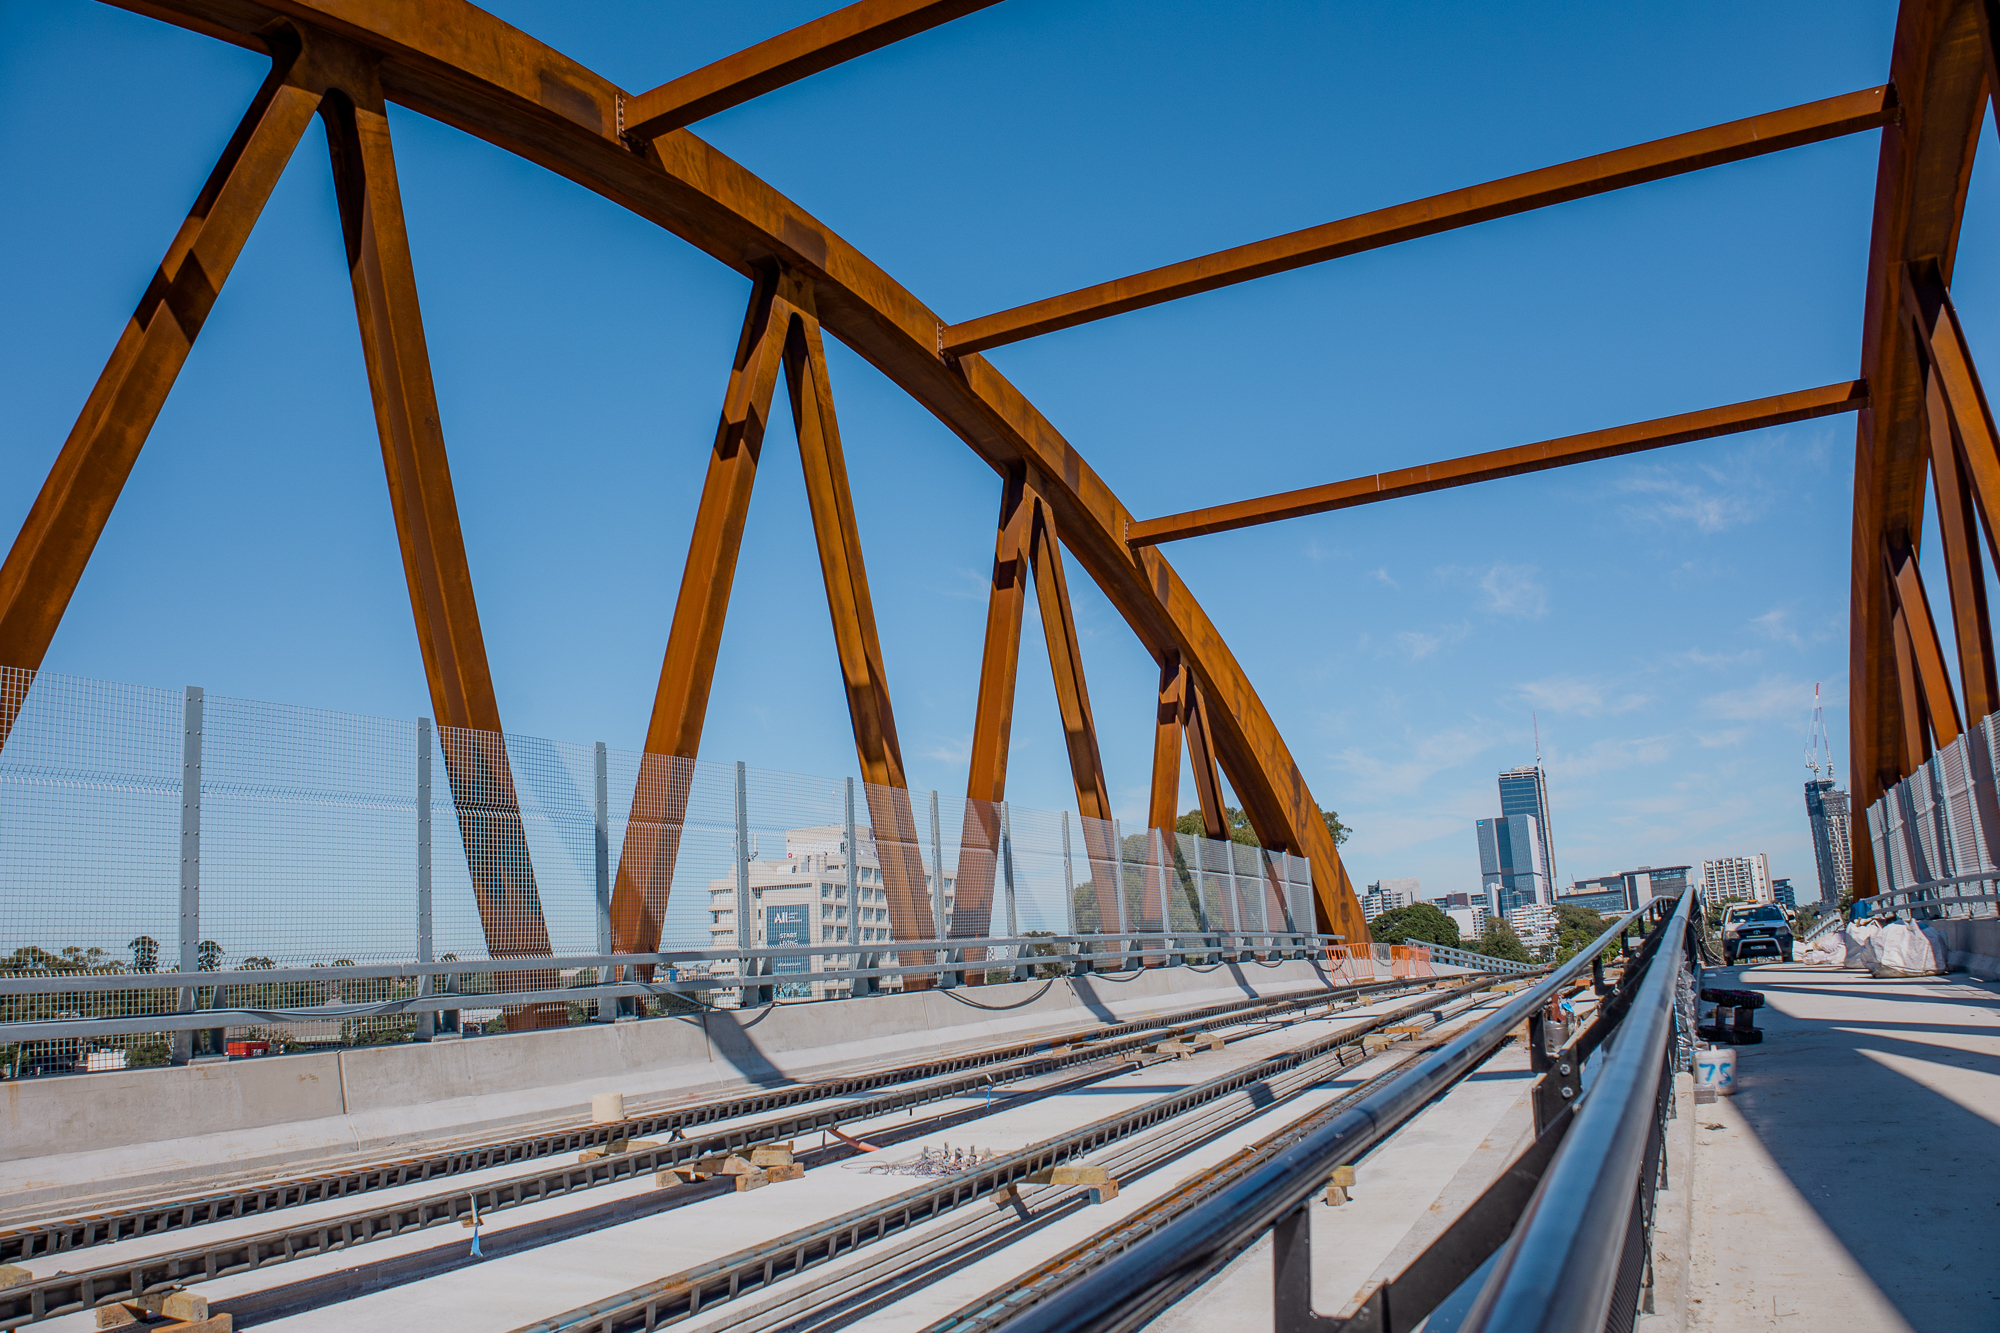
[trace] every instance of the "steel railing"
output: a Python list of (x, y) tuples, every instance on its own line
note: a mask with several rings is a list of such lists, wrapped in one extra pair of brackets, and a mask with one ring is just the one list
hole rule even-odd
[[(1331, 1320), (1310, 1311), (1309, 1204), (1338, 1167), (1352, 1162), (1485, 1062), (1524, 1021), (1530, 1023), (1530, 1053), (1537, 1072), (1537, 1142), (1469, 1212), (1504, 1207), (1524, 1168), (1561, 1174), (1593, 1210), (1619, 1191), (1629, 1213), (1641, 1182), (1629, 1150), (1633, 1115), (1657, 1112), (1676, 983), (1683, 967), (1691, 892), (1658, 899), (1621, 918), (1589, 947), (1553, 969), (1491, 1016), (1422, 1059), (1343, 1113), (1082, 1278), (1000, 1325), (1008, 1333), (1111, 1333), (1138, 1328), (1267, 1233), (1274, 1233), (1274, 1321), (1281, 1332), (1365, 1326), (1388, 1333), (1411, 1329), (1479, 1267), (1510, 1232), (1518, 1239), (1533, 1236), (1535, 1247), (1521, 1251), (1513, 1240), (1481, 1298), (1481, 1328), (1584, 1328), (1585, 1322), (1516, 1323), (1520, 1294), (1554, 1262), (1559, 1271), (1579, 1271), (1619, 1273), (1630, 1231), (1625, 1214), (1596, 1232), (1572, 1234), (1564, 1248), (1547, 1240), (1566, 1213), (1540, 1203), (1549, 1190), (1513, 1202), (1501, 1228), (1479, 1218), (1490, 1238), (1484, 1249), (1452, 1228), (1445, 1236), (1457, 1249), (1441, 1258), (1428, 1252), (1412, 1268), (1427, 1264), (1428, 1294), (1393, 1311), (1385, 1305), (1388, 1283), (1354, 1321)], [(1605, 997), (1593, 1022), (1551, 1057), (1544, 1044), (1545, 1016), (1559, 997), (1587, 974)], [(1607, 1327), (1601, 1291), (1593, 1285), (1586, 1296), (1561, 1305), (1564, 1320), (1597, 1303), (1593, 1333)], [(1628, 967), (1615, 989), (1604, 981), (1603, 953), (1621, 946)], [(1606, 1059), (1582, 1101), (1584, 1060), (1609, 1038)], [(1626, 932), (1652, 925), (1643, 945), (1634, 953)], [(1587, 1123), (1590, 1131), (1574, 1151), (1568, 1135)]]

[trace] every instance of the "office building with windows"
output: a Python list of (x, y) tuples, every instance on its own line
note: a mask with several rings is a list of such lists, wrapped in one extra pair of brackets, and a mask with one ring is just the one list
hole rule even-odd
[(1608, 917), (1615, 917), (1633, 910), (1657, 896), (1677, 897), (1687, 888), (1689, 865), (1660, 867), (1642, 866), (1633, 871), (1577, 881), (1557, 894), (1556, 903), (1588, 908)]
[(1798, 904), (1790, 879), (1782, 878), (1772, 881), (1773, 900), (1782, 907), (1791, 910), (1796, 910)]
[(1537, 764), (1503, 771), (1498, 777), (1501, 817), (1526, 816), (1535, 819), (1540, 864), (1549, 884), (1553, 884), (1557, 873), (1554, 859), (1547, 782), (1544, 770)]
[(1851, 820), (1849, 794), (1837, 788), (1831, 778), (1810, 780), (1805, 785), (1805, 799), (1814, 844), (1820, 900), (1830, 905), (1838, 903), (1852, 888)]
[(1369, 884), (1362, 900), (1364, 916), (1370, 921), (1384, 912), (1411, 905), (1420, 901), (1420, 883), (1417, 877), (1388, 878)]
[(1489, 910), (1504, 915), (1525, 904), (1548, 905), (1552, 899), (1539, 824), (1533, 815), (1519, 814), (1476, 821), (1482, 880)]
[[(860, 950), (881, 950), (892, 939), (887, 896), (872, 831), (866, 825), (856, 827), (855, 883), (851, 902), (847, 878), (849, 854), (844, 827), (836, 825), (787, 830), (783, 855), (763, 857), (754, 852), (747, 864), (750, 938), (738, 940), (737, 887), (732, 877), (709, 880), (711, 948), (775, 948), (853, 943)], [(836, 998), (851, 993), (850, 981), (819, 982), (812, 974), (840, 968), (837, 956), (770, 959), (771, 984), (779, 998)], [(944, 928), (948, 932), (955, 899), (955, 877), (946, 875), (943, 888)], [(732, 992), (719, 992), (718, 1003), (725, 1007), (733, 1003)], [(717, 965), (716, 974), (734, 973), (733, 963)], [(926, 873), (926, 893), (932, 893), (931, 876)]]
[(1703, 861), (1702, 890), (1705, 901), (1710, 905), (1726, 902), (1768, 903), (1772, 901), (1772, 880), (1767, 856), (1763, 852), (1747, 857), (1727, 857)]

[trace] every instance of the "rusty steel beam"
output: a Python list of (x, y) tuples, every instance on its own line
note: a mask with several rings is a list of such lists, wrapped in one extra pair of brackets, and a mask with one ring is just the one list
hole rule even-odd
[[(818, 551), (851, 717), (894, 940), (935, 938), (935, 923), (884, 667), (838, 429), (821, 332), (809, 283), (787, 276), (781, 280), (780, 296), (792, 307), (784, 353), (788, 387)], [(905, 966), (929, 961), (921, 952), (904, 951)], [(905, 989), (927, 983), (905, 978)]]
[[(1979, 549), (1982, 526), (1990, 544), (1996, 534), (1984, 520), (1983, 507), (1968, 468), (1968, 435), (1979, 452), (1991, 483), (2000, 467), (1990, 413), (1946, 291), (1926, 265), (1919, 271), (1905, 270), (1903, 305), (1919, 348), (1925, 394), (1924, 423), (1957, 651), (1968, 722), (1975, 722), (2000, 707), (2000, 683), (1997, 683), (1985, 575)], [(1948, 389), (1940, 361), (1953, 363), (1953, 387)], [(1962, 429), (1956, 419), (1961, 414), (1968, 420)]]
[(727, 57), (623, 102), (624, 134), (630, 140), (646, 140), (676, 130), (847, 61), (990, 6), (999, 0), (862, 0)]
[(1895, 90), (1884, 85), (1528, 172), (1263, 240), (1060, 295), (948, 327), (942, 333), (942, 350), (951, 356), (984, 351), (1040, 335), (1267, 276), (1531, 210), (1880, 127), (1896, 116)]
[(1155, 724), (1148, 824), (1152, 828), (1173, 832), (1177, 821), (1178, 785), (1188, 689), (1185, 668), (1178, 652), (1171, 652), (1161, 661)]
[(1230, 836), (1207, 716), (1207, 707), (1198, 689), (1190, 689), (1184, 730), (1206, 836), (1211, 840), (1228, 841)]
[[(294, 43), (277, 45), (272, 69), (239, 122), (123, 330), (0, 568), (0, 666), (38, 670), (146, 438), (253, 227), (321, 101), (323, 86)], [(0, 701), (0, 743), (10, 730), (20, 701)]]
[[(458, 515), (428, 355), (390, 135), (373, 52), (315, 34), (310, 41), (320, 58), (340, 67), (322, 106), (363, 351), (415, 623), (489, 956), (548, 955), (550, 944), (505, 745)], [(559, 1025), (568, 1020), (559, 1006), (535, 1006), (508, 1012), (509, 1027)]]
[(1867, 404), (1867, 386), (1858, 380), (1581, 434), (1131, 523), (1126, 538), (1135, 548), (1492, 480), (1861, 409)]
[(288, 0), (282, 12), (263, 0), (235, 0), (225, 9), (204, 0), (134, 0), (125, 7), (261, 51), (270, 31), (295, 21), (321, 23), (380, 53), (384, 93), (401, 104), (536, 163), (659, 225), (748, 277), (775, 261), (810, 276), (823, 325), (941, 420), (998, 473), (1024, 462), (1046, 481), (1045, 498), (1073, 558), (1093, 578), (1155, 659), (1169, 647), (1179, 648), (1210, 708), (1215, 752), (1252, 827), (1267, 846), (1310, 857), (1322, 919), (1339, 921), (1353, 943), (1368, 939), (1352, 889), (1308, 787), (1269, 713), (1217, 629), (1171, 566), (1153, 550), (1132, 551), (1122, 539), (1131, 514), (1057, 429), (981, 356), (942, 357), (937, 314), (822, 222), (688, 130), (661, 135), (637, 153), (619, 133), (620, 88), (585, 67), (461, 0)]
[(1850, 603), (1851, 804), (1855, 819), (1853, 889), (1858, 897), (1878, 891), (1873, 852), (1864, 821), (1867, 808), (1922, 760), (1922, 747), (1908, 740), (1924, 726), (1909, 710), (1888, 576), (1881, 555), (1885, 543), (1915, 548), (1921, 538), (1929, 457), (1926, 394), (1914, 339), (1905, 318), (1902, 288), (1909, 264), (1934, 260), (1939, 283), (1950, 284), (1974, 153), (1988, 100), (1981, 0), (1905, 0), (1899, 11), (1889, 71), (1901, 113), (1882, 133), (1866, 284), (1860, 373), (1869, 385), (1870, 402), (1857, 422)]
[(786, 320), (774, 317), (775, 270), (766, 270), (756, 277), (732, 364), (671, 624), (612, 897), (611, 918), (613, 952), (651, 952), (657, 949), (669, 899), (689, 794), (755, 478), (783, 354)]
[[(1033, 500), (1025, 485), (1025, 468), (1015, 468), (1004, 478), (976, 703), (951, 933), (971, 938), (990, 934), (992, 898), (1001, 846), (1000, 803), (1004, 801), (1020, 650), (1021, 630), (1033, 537)], [(968, 959), (983, 958), (983, 950), (968, 951)]]
[(1928, 727), (1930, 748), (1942, 748), (1956, 740), (1964, 728), (1945, 662), (1940, 638), (1913, 550), (1903, 547), (1884, 550), (1884, 564), (1896, 611), (1905, 627), (1916, 686), (1921, 695), (1923, 716)]

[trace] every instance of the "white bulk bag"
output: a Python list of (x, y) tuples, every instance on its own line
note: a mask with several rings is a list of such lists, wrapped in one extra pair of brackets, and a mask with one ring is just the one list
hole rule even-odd
[(1811, 946), (1803, 956), (1804, 963), (1840, 967), (1846, 962), (1847, 949), (1843, 931), (1831, 931)]
[(1873, 957), (1868, 967), (1873, 976), (1880, 978), (1913, 977), (1935, 975), (1939, 970), (1931, 941), (1918, 926), (1901, 922), (1892, 922), (1881, 929), (1873, 940)]

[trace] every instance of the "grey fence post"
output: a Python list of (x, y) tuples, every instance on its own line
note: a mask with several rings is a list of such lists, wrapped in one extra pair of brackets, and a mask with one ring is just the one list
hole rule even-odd
[[(611, 920), (612, 883), (610, 869), (608, 779), (608, 751), (605, 742), (598, 741), (593, 746), (594, 824), (594, 862), (597, 952), (608, 955), (613, 951)], [(627, 998), (606, 996), (595, 1001), (595, 1021), (613, 1021), (630, 1007)], [(617, 969), (609, 965), (601, 965), (598, 969), (600, 985), (617, 979)]]
[[(431, 719), (419, 717), (417, 721), (416, 744), (416, 817), (417, 961), (427, 965), (434, 961), (434, 926), (432, 888), (432, 858)], [(417, 1015), (416, 1039), (426, 1041), (435, 1037), (437, 1030), (437, 1012), (426, 1008)], [(432, 976), (420, 976), (417, 992), (420, 997), (432, 994), (435, 980)]]
[(1239, 886), (1236, 871), (1235, 841), (1231, 840), (1220, 844), (1228, 862), (1227, 885), (1225, 892), (1226, 917), (1231, 935), (1237, 937), (1231, 940), (1227, 955), (1231, 962), (1241, 962), (1241, 936), (1243, 929)]
[[(750, 840), (747, 807), (747, 767), (744, 761), (737, 761), (735, 767), (735, 881), (737, 908), (737, 939), (739, 949), (745, 951), (739, 961), (739, 976), (756, 976), (760, 970), (748, 951), (755, 947), (755, 932), (751, 914), (751, 894), (749, 882)], [(746, 985), (739, 990), (739, 1005), (745, 1006), (770, 1000), (764, 989)]]
[[(1064, 879), (1064, 900), (1063, 913), (1064, 933), (1073, 937), (1077, 936), (1072, 848), (1067, 811), (1061, 813), (1061, 833)], [(1071, 969), (1071, 975), (1084, 975), (1090, 966), (1084, 959), (1085, 947), (1079, 942), (1071, 946), (1075, 951)]]
[[(1020, 935), (1017, 890), (1011, 840), (1011, 804), (1003, 801), (1001, 805), (1001, 857), (1006, 897), (1007, 931), (1009, 936), (1018, 939)], [(1023, 946), (1017, 943), (1009, 947), (1014, 963), (1011, 974), (1016, 979), (1022, 979), (1025, 974), (1020, 960), (1025, 956)]]
[[(1114, 846), (1113, 851), (1114, 895), (1117, 930), (1120, 936), (1126, 935), (1130, 929), (1126, 896), (1124, 851), (1121, 822), (1113, 819)], [(1133, 941), (1121, 937), (1115, 946), (1119, 954), (1115, 967), (1118, 971), (1130, 970), (1134, 965), (1126, 952), (1132, 948)]]
[[(181, 829), (179, 928), (179, 972), (190, 973), (199, 971), (201, 803), (204, 690), (191, 684), (185, 688)], [(195, 1053), (195, 1033), (183, 1031), (173, 1037), (173, 1060), (185, 1064)], [(180, 992), (179, 1008), (183, 1013), (197, 1008), (198, 990), (184, 987)], [(221, 1055), (226, 1052), (218, 1050), (207, 1053)]]
[[(950, 934), (946, 918), (945, 878), (942, 850), (940, 812), (938, 792), (933, 788), (930, 793), (929, 808), (931, 832), (934, 928), (938, 939), (948, 939)], [(936, 976), (936, 983), (942, 988), (952, 988), (957, 982), (957, 976), (951, 971), (941, 971)], [(945, 948), (933, 955), (939, 964), (948, 964), (956, 960), (954, 951)]]
[[(846, 891), (850, 938), (855, 945), (854, 968), (868, 967), (867, 956), (860, 950), (861, 936), (858, 867), (859, 851), (856, 822), (855, 783), (850, 776), (845, 782)], [(859, 991), (873, 993), (879, 989), (879, 979), (865, 978), (858, 984), (851, 982), (849, 989), (850, 996)]]

